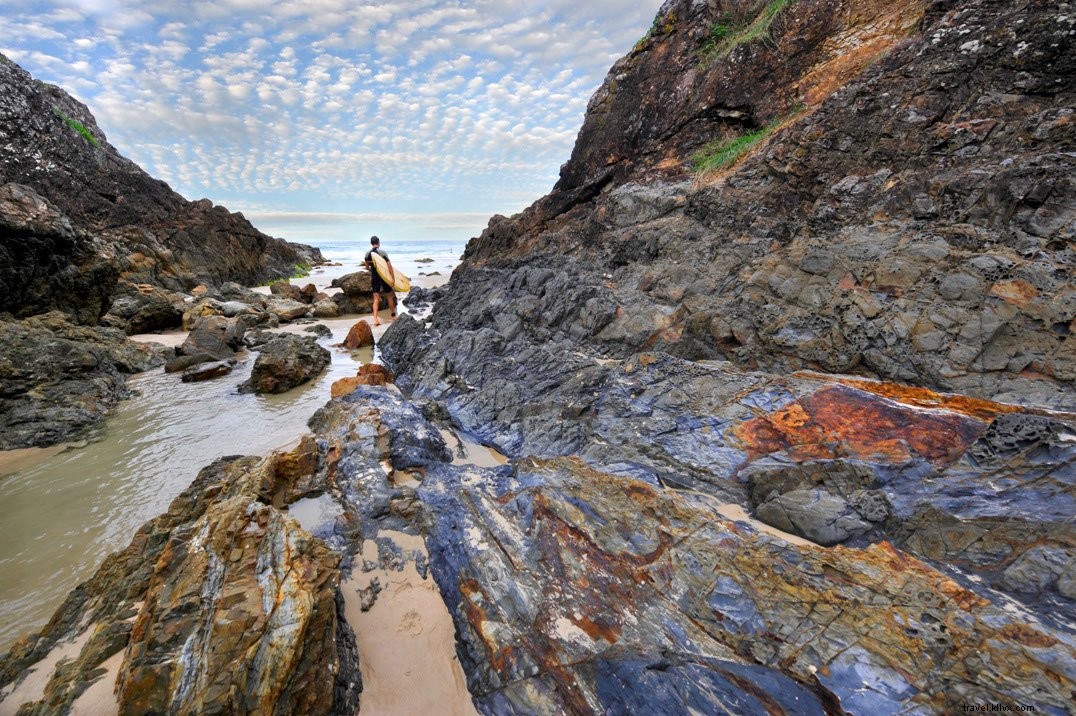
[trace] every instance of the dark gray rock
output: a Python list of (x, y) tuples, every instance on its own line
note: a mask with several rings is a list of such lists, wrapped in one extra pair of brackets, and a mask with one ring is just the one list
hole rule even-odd
[(807, 490), (794, 490), (771, 498), (756, 507), (757, 518), (784, 531), (804, 537), (818, 544), (829, 546), (842, 542), (853, 536), (865, 533), (872, 528), (844, 499), (819, 488)]
[(316, 337), (321, 338), (332, 336), (332, 330), (326, 325), (318, 323), (319, 324), (314, 324), (303, 329), (305, 332), (314, 334)]
[(226, 375), (231, 373), (236, 361), (235, 359), (225, 360), (199, 363), (191, 366), (184, 370), (181, 378), (182, 382), (199, 382), (209, 380)]
[(176, 351), (178, 355), (192, 356), (206, 354), (212, 356), (217, 360), (228, 359), (241, 346), (247, 325), (237, 318), (226, 318), (222, 316), (205, 316), (197, 319), (184, 342)]
[(219, 359), (209, 353), (198, 353), (191, 355), (180, 355), (166, 363), (164, 369), (166, 373), (171, 373), (185, 371), (189, 368), (204, 363), (213, 362)]
[(113, 328), (80, 326), (70, 323), (66, 314), (53, 312), (18, 321), (0, 316), (0, 449), (50, 445), (79, 436), (100, 423), (108, 411), (120, 400), (131, 395), (125, 384), (126, 375), (161, 365), (173, 351), (157, 344), (135, 343), (127, 339), (123, 332)]
[(129, 334), (145, 333), (181, 327), (185, 307), (182, 297), (147, 284), (135, 285), (122, 280), (117, 287), (116, 295), (108, 312), (102, 322), (122, 329)]
[(268, 393), (283, 393), (316, 377), (331, 363), (331, 354), (324, 348), (318, 345), (314, 337), (289, 334), (281, 334), (260, 345), (258, 357), (255, 361), (250, 378), (239, 386), (240, 392)]

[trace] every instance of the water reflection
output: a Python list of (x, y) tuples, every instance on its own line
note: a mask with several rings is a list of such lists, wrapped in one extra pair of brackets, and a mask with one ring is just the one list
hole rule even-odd
[(139, 526), (165, 510), (173, 498), (192, 482), (198, 470), (220, 456), (265, 454), (296, 439), (305, 432), (307, 419), (328, 400), (332, 381), (353, 374), (369, 356), (330, 346), (341, 341), (354, 320), (327, 321), (334, 335), (318, 341), (332, 352), (332, 364), (318, 380), (280, 395), (263, 396), (237, 393), (237, 385), (249, 377), (255, 355), (245, 355), (230, 376), (202, 383), (182, 384), (177, 375), (165, 375), (161, 369), (134, 378), (130, 384), (142, 394), (121, 404), (107, 422), (104, 439), (77, 449), (70, 449), (0, 479), (0, 650), (5, 649), (17, 636), (43, 625), (75, 585), (89, 577), (106, 554), (126, 546)]

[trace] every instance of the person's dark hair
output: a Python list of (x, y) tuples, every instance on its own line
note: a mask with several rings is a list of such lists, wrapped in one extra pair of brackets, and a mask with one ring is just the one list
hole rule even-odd
[(371, 245), (375, 246), (380, 244), (380, 239), (375, 235), (376, 236), (371, 236), (370, 241)]

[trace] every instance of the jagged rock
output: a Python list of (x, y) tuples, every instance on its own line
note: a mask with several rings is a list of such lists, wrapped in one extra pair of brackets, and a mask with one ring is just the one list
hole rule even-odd
[(250, 379), (239, 386), (240, 392), (270, 393), (281, 393), (307, 382), (320, 374), (331, 361), (331, 353), (318, 345), (314, 337), (280, 334), (260, 346), (260, 352), (254, 364)]
[[(206, 200), (189, 202), (121, 156), (110, 144), (86, 107), (58, 88), (38, 81), (4, 56), (0, 61), (0, 146), (0, 184), (15, 182), (26, 185), (69, 217), (74, 227), (106, 235), (114, 258), (108, 262), (113, 275), (119, 269), (131, 283), (150, 283), (169, 290), (186, 290), (203, 283), (216, 285), (229, 280), (252, 285), (274, 277), (291, 275), (296, 264), (323, 260), (318, 250), (265, 236), (242, 217)], [(78, 123), (93, 140), (72, 129), (67, 120)], [(95, 291), (106, 291), (107, 282), (94, 280)]]
[(209, 380), (229, 374), (232, 370), (235, 364), (235, 359), (207, 362), (200, 362), (185, 369), (181, 377), (182, 382), (198, 382)]
[(239, 301), (228, 301), (221, 304), (222, 315), (229, 318), (246, 313), (255, 313), (254, 309), (249, 304)]
[(182, 319), (182, 330), (191, 331), (198, 320), (205, 317), (214, 316), (224, 316), (223, 303), (212, 297), (207, 296), (197, 300), (185, 308)]
[(312, 304), (316, 302), (319, 294), (316, 285), (309, 283), (299, 289), (299, 300), (308, 304)]
[[(862, 550), (798, 547), (723, 518), (713, 500), (595, 469), (576, 459), (522, 460), (512, 469), (449, 469), (429, 466), (418, 490), (430, 527), (430, 565), (455, 617), (471, 691), (482, 712), (606, 712), (625, 702), (649, 713), (688, 679), (675, 665), (696, 664), (699, 657), (751, 665), (735, 670), (736, 693), (785, 705), (786, 713), (823, 710), (818, 698), (853, 713), (910, 710), (937, 712), (958, 709), (988, 689), (1041, 709), (1064, 709), (1068, 688), (1052, 679), (1054, 659), (1069, 660), (1072, 648), (1048, 628), (1030, 625), (953, 583), (947, 576), (881, 542)], [(733, 695), (721, 689), (698, 694), (694, 708), (739, 710)], [(607, 673), (637, 674), (639, 653), (662, 654), (644, 680), (603, 678)], [(695, 671), (701, 684), (722, 674), (722, 665), (710, 663)], [(800, 690), (789, 677), (813, 685), (814, 694)]]
[(97, 424), (117, 401), (130, 395), (125, 383), (125, 375), (162, 365), (173, 351), (157, 344), (142, 344), (129, 341), (122, 331), (112, 328), (78, 326), (70, 323), (67, 314), (52, 312), (22, 320), (0, 319), (0, 449), (50, 445), (78, 436)]
[(404, 305), (413, 310), (421, 310), (428, 307), (434, 303), (444, 294), (444, 287), (430, 288), (425, 288), (417, 286), (413, 286), (407, 294), (401, 301)]
[(353, 350), (364, 347), (374, 345), (374, 339), (372, 329), (366, 321), (360, 320), (355, 323), (349, 331), (343, 342), (343, 346)]
[(125, 550), (107, 558), (92, 579), (73, 592), (41, 634), (20, 641), (0, 664), (0, 682), (5, 684), (90, 624), (92, 635), (65, 666), (54, 671), (36, 708), (49, 713), (66, 713), (84, 689), (103, 675), (102, 663), (119, 654), (117, 704), (120, 713), (174, 712), (179, 713), (352, 713), (357, 709), (360, 684), (353, 632), (343, 623), (337, 555), (269, 502), (275, 494), (295, 500), (326, 487), (316, 476), (316, 447), (307, 439), (294, 452), (265, 458), (224, 458), (203, 469), (190, 487), (172, 502), (168, 512), (145, 525)]

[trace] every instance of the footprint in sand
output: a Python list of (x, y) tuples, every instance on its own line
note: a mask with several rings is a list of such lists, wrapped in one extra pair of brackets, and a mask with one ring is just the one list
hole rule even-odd
[(422, 633), (423, 627), (421, 615), (415, 610), (409, 610), (401, 619), (397, 627), (397, 632), (403, 632), (416, 637)]

